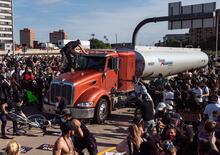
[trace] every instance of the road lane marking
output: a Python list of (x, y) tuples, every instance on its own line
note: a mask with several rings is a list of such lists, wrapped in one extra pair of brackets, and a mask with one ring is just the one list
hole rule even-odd
[(116, 147), (113, 147), (109, 148), (103, 151), (98, 153), (97, 155), (102, 155), (107, 152), (112, 151), (116, 149)]

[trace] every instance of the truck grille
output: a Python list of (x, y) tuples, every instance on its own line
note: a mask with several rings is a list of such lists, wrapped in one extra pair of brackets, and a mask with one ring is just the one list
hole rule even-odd
[(57, 95), (58, 96), (62, 96), (65, 100), (66, 99), (67, 106), (68, 105), (70, 105), (72, 101), (73, 97), (73, 83), (69, 82), (53, 81), (52, 80), (50, 87), (50, 98), (51, 102), (49, 103), (54, 104), (55, 104), (56, 100)]

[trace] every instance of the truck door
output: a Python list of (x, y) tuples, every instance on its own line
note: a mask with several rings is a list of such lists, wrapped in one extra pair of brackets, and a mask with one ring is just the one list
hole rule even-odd
[(114, 63), (117, 63), (117, 58), (115, 58), (111, 57), (107, 59), (107, 63), (105, 68), (105, 72), (103, 74), (103, 82), (106, 90), (109, 92), (113, 89), (117, 90), (118, 84), (118, 70), (115, 69), (116, 64)]

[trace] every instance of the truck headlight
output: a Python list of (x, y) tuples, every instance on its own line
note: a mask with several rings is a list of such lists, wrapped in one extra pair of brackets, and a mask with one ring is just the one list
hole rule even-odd
[(77, 106), (80, 107), (91, 107), (93, 104), (93, 102), (80, 102), (82, 103), (78, 103)]

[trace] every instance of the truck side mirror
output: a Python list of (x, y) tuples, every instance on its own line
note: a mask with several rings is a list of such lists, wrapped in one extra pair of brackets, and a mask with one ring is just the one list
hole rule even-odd
[(113, 68), (115, 71), (119, 71), (119, 58), (113, 58)]

